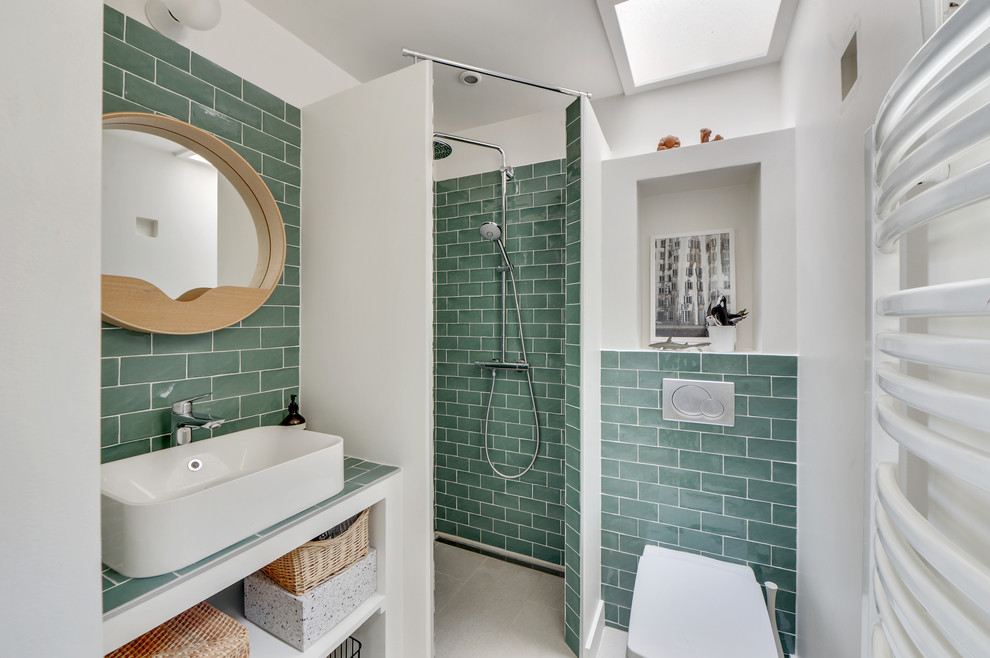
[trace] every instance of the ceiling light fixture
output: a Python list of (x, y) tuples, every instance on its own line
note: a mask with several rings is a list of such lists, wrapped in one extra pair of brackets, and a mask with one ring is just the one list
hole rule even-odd
[(150, 23), (157, 31), (174, 40), (178, 40), (185, 35), (185, 29), (189, 28), (197, 30), (209, 30), (215, 27), (219, 23), (221, 16), (221, 8), (219, 0), (148, 0), (146, 7), (146, 14)]
[(460, 81), (467, 86), (474, 86), (480, 83), (482, 79), (481, 74), (471, 71), (464, 70), (459, 76)]

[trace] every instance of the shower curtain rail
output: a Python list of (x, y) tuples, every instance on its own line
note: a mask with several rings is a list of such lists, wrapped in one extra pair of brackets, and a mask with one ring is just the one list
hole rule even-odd
[(414, 51), (404, 48), (401, 54), (406, 57), (411, 57), (417, 60), (427, 60), (440, 64), (493, 77), (571, 96), (591, 98), (590, 93), (547, 84), (483, 68)]

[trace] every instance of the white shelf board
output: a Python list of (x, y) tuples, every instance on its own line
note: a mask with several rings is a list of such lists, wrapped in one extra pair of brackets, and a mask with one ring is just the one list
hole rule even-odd
[[(104, 651), (108, 653), (124, 645), (135, 638), (237, 582), (328, 528), (393, 495), (398, 471), (394, 471), (377, 480), (351, 493), (325, 507), (318, 507), (310, 513), (259, 538), (245, 547), (222, 556), (166, 585), (104, 615), (103, 626)], [(300, 652), (294, 650), (293, 657), (299, 656)]]
[(376, 613), (384, 610), (385, 596), (378, 592), (374, 593), (306, 651), (300, 651), (259, 627), (244, 617), (243, 594), (243, 584), (239, 582), (212, 596), (207, 602), (248, 628), (250, 636), (250, 649), (252, 658), (324, 658), (341, 644), (362, 625)]

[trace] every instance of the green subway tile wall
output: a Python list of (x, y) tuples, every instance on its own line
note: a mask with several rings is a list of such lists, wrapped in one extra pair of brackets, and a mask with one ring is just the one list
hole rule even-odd
[[(701, 354), (603, 351), (602, 356), (602, 590), (608, 626), (627, 629), (637, 562), (646, 544), (659, 545), (750, 565), (760, 583), (769, 580), (779, 585), (777, 621), (785, 653), (792, 654), (795, 646), (796, 540), (796, 458), (797, 358), (793, 356)], [(662, 381), (664, 377), (735, 382), (736, 421), (733, 427), (666, 421), (661, 418)]]
[[(501, 281), (495, 269), (502, 261), (495, 245), (478, 234), (481, 223), (501, 220), (501, 177), (498, 171), (435, 182), (435, 527), (439, 531), (556, 564), (563, 563), (564, 283), (564, 248), (565, 188), (563, 160), (553, 160), (515, 168), (515, 179), (508, 184), (506, 247), (515, 268), (527, 350), (532, 367), (541, 431), (541, 448), (534, 469), (518, 480), (506, 480), (493, 473), (483, 454), (482, 433), (491, 376), (473, 363), (500, 356)], [(525, 373), (500, 371), (491, 410), (489, 444), (494, 463), (512, 474), (528, 464), (535, 442), (532, 410)], [(521, 358), (511, 286), (508, 282), (506, 328), (508, 362)]]
[[(289, 394), (298, 392), (299, 340), (300, 151), (301, 139), (299, 110), (114, 9), (104, 7), (104, 112), (130, 111), (166, 114), (215, 134), (242, 155), (264, 179), (278, 203), (286, 226), (287, 256), (283, 280), (263, 307), (235, 326), (207, 334), (188, 336), (148, 335), (104, 324), (102, 332), (102, 460), (106, 462), (167, 447), (169, 439), (169, 408), (172, 401), (213, 391), (213, 400), (198, 403), (199, 409), (228, 419), (215, 435), (260, 425), (277, 424), (283, 417)], [(195, 430), (194, 439), (209, 437), (208, 430)]]
[(565, 515), (565, 642), (575, 655), (580, 655), (581, 634), (580, 603), (580, 454), (581, 437), (580, 416), (580, 359), (581, 223), (581, 133), (580, 98), (569, 105), (566, 111), (566, 172), (565, 259), (566, 263), (565, 282), (566, 289), (565, 312)]

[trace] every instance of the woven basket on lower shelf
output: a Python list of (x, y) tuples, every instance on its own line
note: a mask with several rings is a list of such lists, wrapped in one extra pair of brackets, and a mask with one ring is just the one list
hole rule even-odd
[(368, 516), (371, 510), (365, 509), (345, 532), (335, 538), (319, 541), (310, 541), (264, 567), (261, 571), (288, 591), (296, 595), (301, 595), (323, 583), (336, 574), (342, 571), (367, 555), (369, 548)]
[(162, 658), (196, 656), (196, 658), (249, 658), (249, 630), (230, 617), (204, 602), (189, 609), (109, 654), (105, 658)]

